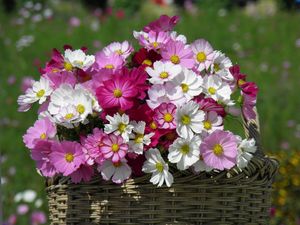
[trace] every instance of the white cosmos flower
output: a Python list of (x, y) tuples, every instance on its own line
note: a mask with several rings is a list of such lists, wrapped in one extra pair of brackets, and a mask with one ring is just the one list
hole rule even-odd
[(215, 51), (214, 53), (214, 57), (213, 62), (211, 66), (212, 73), (213, 73), (219, 76), (223, 79), (227, 81), (231, 81), (235, 79), (234, 78), (230, 72), (229, 69), (232, 65), (232, 64), (231, 60), (227, 57), (226, 58), (225, 54), (219, 51)]
[(108, 180), (112, 179), (113, 182), (119, 184), (123, 182), (129, 178), (131, 174), (132, 171), (130, 167), (127, 163), (127, 160), (123, 158), (119, 162), (115, 163), (114, 163), (110, 160), (106, 160), (102, 165), (98, 167), (98, 171), (102, 173), (101, 174), (104, 180)]
[(205, 113), (201, 110), (199, 110), (199, 106), (196, 102), (192, 101), (190, 101), (176, 110), (176, 122), (177, 126), (176, 129), (177, 133), (180, 137), (185, 138), (191, 137), (194, 135), (193, 132), (199, 134), (202, 132), (203, 128), (201, 125), (205, 118)]
[(19, 110), (20, 111), (26, 111), (30, 108), (31, 104), (38, 101), (40, 105), (41, 104), (44, 103), (47, 99), (48, 95), (49, 97), (53, 90), (52, 88), (51, 88), (49, 80), (41, 76), (40, 81), (38, 81), (34, 82), (32, 88), (28, 88), (25, 93), (25, 95), (20, 95), (18, 98), (18, 104), (20, 105)]
[(146, 101), (148, 105), (151, 109), (155, 109), (157, 107), (162, 103), (172, 103), (178, 107), (186, 102), (186, 100), (182, 93), (181, 88), (182, 87), (176, 86), (170, 82), (169, 82), (163, 85), (159, 84), (155, 84), (151, 86), (151, 87), (148, 91), (149, 100)]
[(23, 193), (23, 198), (22, 198), (24, 202), (30, 203), (34, 201), (37, 195), (37, 193), (33, 190), (27, 189), (29, 190), (25, 190)]
[(108, 115), (107, 114), (106, 118), (109, 122), (109, 124), (105, 124), (104, 131), (108, 134), (113, 133), (116, 135), (121, 135), (125, 142), (128, 142), (129, 140), (129, 135), (131, 134), (134, 127), (130, 123), (128, 115), (124, 114), (120, 115), (119, 113), (116, 113), (113, 117)]
[(187, 100), (187, 101), (191, 100), (194, 96), (197, 96), (202, 93), (202, 88), (203, 80), (201, 76), (199, 76), (191, 70), (184, 68), (182, 72), (177, 76), (176, 76), (172, 82), (177, 86), (179, 86), (181, 87), (181, 91)]
[(148, 39), (149, 37), (148, 33), (147, 33), (143, 31), (133, 31), (133, 35), (135, 39), (139, 40), (142, 35), (144, 39)]
[(219, 77), (214, 75), (207, 75), (209, 76), (205, 76), (203, 81), (204, 91), (206, 94), (207, 95), (217, 101), (226, 102), (227, 102), (230, 100), (230, 96), (232, 92), (230, 86)]
[(242, 140), (239, 136), (238, 138), (239, 142), (238, 149), (237, 161), (237, 165), (240, 169), (245, 168), (248, 164), (248, 163), (252, 158), (254, 153), (256, 152), (257, 148), (255, 144), (255, 140), (253, 138), (251, 139), (246, 139)]
[(62, 107), (59, 112), (56, 116), (56, 122), (58, 122), (68, 128), (73, 128), (72, 123), (78, 123), (80, 120), (80, 115), (77, 111), (75, 106), (73, 105), (68, 105), (63, 107)]
[(191, 138), (192, 137), (186, 138), (177, 138), (169, 148), (169, 151), (168, 158), (171, 163), (177, 163), (177, 168), (180, 170), (185, 170), (187, 169), (199, 160), (200, 150), (201, 139), (199, 135), (195, 135)]
[(129, 152), (133, 152), (137, 154), (143, 154), (144, 145), (149, 145), (151, 142), (151, 138), (154, 134), (155, 133), (144, 134), (145, 130), (146, 123), (143, 121), (139, 121), (138, 123), (135, 121), (134, 120), (131, 124), (133, 125), (133, 133), (130, 134), (129, 148)]
[[(62, 116), (60, 113), (66, 112), (62, 108), (73, 106), (76, 110), (79, 115), (74, 120), (68, 121), (76, 123), (81, 122), (86, 123), (87, 121), (86, 119), (89, 114), (92, 114), (93, 111), (92, 106), (92, 99), (85, 89), (81, 87), (77, 87), (76, 89), (73, 89), (71, 85), (67, 84), (63, 84), (53, 92), (51, 96), (50, 102), (48, 108), (49, 113), (58, 121), (56, 122), (60, 122)], [(67, 111), (70, 110), (69, 108)]]
[(193, 168), (196, 173), (203, 172), (201, 171), (209, 172), (213, 170), (213, 168), (207, 165), (206, 165), (201, 156), (199, 156), (199, 160), (194, 164), (193, 163)]
[(171, 39), (175, 41), (180, 41), (184, 44), (188, 43), (187, 42), (187, 40), (186, 36), (185, 36), (181, 34), (177, 34), (177, 33), (176, 31), (172, 31), (170, 34)]
[(146, 161), (145, 161), (143, 166), (142, 171), (146, 173), (152, 173), (152, 178), (151, 176), (150, 182), (154, 184), (154, 185), (158, 184), (158, 188), (159, 187), (163, 185), (164, 181), (169, 188), (172, 184), (174, 179), (172, 175), (169, 171), (169, 167), (168, 165), (163, 159), (158, 149), (157, 149), (152, 148), (145, 152)]
[(170, 62), (166, 62), (166, 63), (160, 61), (156, 61), (153, 65), (153, 68), (149, 67), (146, 68), (146, 71), (151, 78), (148, 80), (153, 84), (163, 84), (163, 83), (171, 80), (179, 74), (182, 70), (181, 66), (179, 65), (174, 65), (174, 64)]
[(102, 109), (97, 100), (95, 96), (92, 92), (87, 89), (86, 89), (81, 85), (79, 84), (75, 86), (75, 89), (80, 89), (88, 95), (92, 100), (92, 107), (93, 111), (97, 112), (101, 112), (102, 110)]
[(223, 129), (223, 121), (222, 117), (218, 115), (215, 111), (210, 111), (206, 113), (205, 119), (202, 123), (203, 129), (203, 131), (209, 134), (218, 129), (224, 130)]
[(82, 69), (86, 69), (90, 67), (95, 61), (95, 56), (91, 55), (87, 55), (80, 49), (72, 51), (71, 49), (66, 49), (64, 54), (64, 58), (66, 63), (69, 63), (69, 67), (71, 64), (71, 68), (74, 67)]

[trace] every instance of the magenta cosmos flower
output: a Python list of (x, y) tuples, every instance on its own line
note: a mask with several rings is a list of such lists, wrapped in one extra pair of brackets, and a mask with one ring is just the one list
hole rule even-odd
[(103, 131), (98, 128), (94, 128), (93, 133), (87, 136), (87, 138), (83, 139), (81, 142), (83, 146), (83, 150), (86, 156), (86, 161), (88, 165), (93, 165), (96, 161), (96, 163), (101, 164), (102, 163), (104, 159), (100, 149), (101, 146), (103, 145), (102, 140), (105, 135)]
[(257, 98), (258, 88), (256, 84), (252, 82), (246, 82), (240, 86), (242, 90), (241, 93), (242, 98), (241, 102), (242, 106), (242, 112), (246, 120), (254, 119), (256, 118), (256, 114), (255, 110), (256, 102)]
[(29, 128), (26, 133), (23, 137), (23, 141), (25, 144), (29, 149), (33, 149), (34, 148), (37, 141), (42, 140), (46, 140), (54, 138), (54, 137), (56, 134), (56, 128), (54, 124), (47, 118), (43, 118), (45, 119), (40, 119), (35, 122), (34, 126)]
[(229, 169), (236, 165), (237, 149), (237, 140), (234, 134), (228, 131), (216, 130), (204, 139), (200, 146), (200, 150), (205, 164), (213, 168), (220, 170)]
[(176, 127), (175, 119), (176, 107), (174, 104), (170, 103), (163, 103), (156, 108), (154, 110), (155, 113), (154, 118), (157, 123), (159, 128), (166, 129), (175, 129)]
[(164, 61), (170, 61), (174, 64), (179, 64), (185, 67), (190, 69), (194, 67), (194, 62), (195, 64), (193, 57), (193, 53), (190, 47), (186, 45), (183, 44), (183, 42), (170, 40), (161, 50), (161, 54), (163, 62)]
[(89, 165), (83, 164), (77, 169), (77, 170), (70, 175), (71, 179), (73, 183), (79, 183), (83, 180), (85, 182), (89, 182), (94, 174), (94, 168)]
[(173, 30), (174, 27), (178, 22), (180, 18), (178, 17), (180, 16), (176, 16), (170, 17), (166, 15), (161, 15), (160, 18), (150, 23), (142, 29), (144, 30), (142, 31), (148, 32), (152, 30), (153, 31), (159, 32), (160, 31), (169, 31)]
[(44, 212), (40, 211), (34, 211), (31, 215), (31, 225), (38, 225), (45, 224), (47, 222), (47, 218)]
[(54, 167), (65, 176), (67, 176), (71, 174), (77, 170), (81, 165), (85, 163), (85, 157), (83, 153), (82, 147), (79, 143), (70, 141), (62, 141), (61, 143), (57, 142), (53, 143), (51, 148), (52, 152), (50, 154), (50, 160)]
[(123, 139), (121, 136), (117, 136), (113, 134), (108, 134), (110, 135), (106, 135), (102, 140), (103, 145), (100, 148), (103, 154), (104, 158), (109, 159), (111, 159), (113, 163), (117, 163), (118, 162), (125, 157), (126, 154), (128, 149), (128, 145), (124, 143)]
[(43, 176), (48, 177), (53, 177), (57, 172), (56, 168), (53, 165), (50, 161), (49, 156), (51, 152), (51, 148), (53, 141), (47, 141), (41, 140), (37, 142), (35, 146), (31, 151), (31, 158), (36, 161), (36, 165), (38, 170), (42, 173)]
[(103, 82), (103, 86), (100, 86), (96, 91), (96, 95), (98, 99), (98, 101), (102, 108), (106, 108), (104, 109), (118, 107), (124, 110), (130, 109), (133, 105), (133, 102), (134, 98), (137, 94), (137, 90), (133, 82), (127, 78), (119, 76), (115, 76), (114, 78)]

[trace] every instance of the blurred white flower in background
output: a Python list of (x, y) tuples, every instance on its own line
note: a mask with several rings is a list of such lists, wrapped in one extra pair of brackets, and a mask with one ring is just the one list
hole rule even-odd
[(34, 41), (35, 40), (34, 36), (30, 35), (23, 35), (16, 43), (16, 47), (17, 51), (22, 51), (25, 47), (29, 47)]

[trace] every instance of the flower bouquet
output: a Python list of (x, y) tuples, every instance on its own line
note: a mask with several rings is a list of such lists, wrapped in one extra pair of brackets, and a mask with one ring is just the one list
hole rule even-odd
[[(28, 129), (23, 139), (41, 175), (48, 178), (48, 187), (50, 215), (54, 224), (75, 223), (85, 221), (121, 224), (125, 221), (131, 224), (174, 223), (180, 221), (186, 224), (203, 224), (200, 222), (227, 221), (251, 222), (257, 216), (247, 216), (244, 209), (239, 208), (239, 202), (245, 202), (253, 212), (250, 196), (255, 203), (260, 197), (262, 202), (268, 202), (271, 177), (276, 169), (276, 163), (263, 155), (258, 144), (258, 127), (255, 108), (258, 89), (255, 83), (246, 81), (246, 75), (241, 73), (238, 65), (233, 65), (230, 59), (222, 52), (214, 49), (208, 41), (199, 38), (188, 45), (186, 36), (172, 30), (179, 20), (177, 16), (163, 16), (151, 23), (138, 32), (134, 31), (133, 35), (141, 47), (135, 51), (129, 41), (113, 42), (94, 55), (90, 55), (85, 48), (75, 50), (70, 46), (64, 46), (64, 54), (54, 48), (51, 59), (41, 71), (40, 80), (35, 82), (18, 99), (19, 111), (27, 111), (35, 101), (40, 104), (38, 119), (33, 126)], [(241, 121), (250, 137), (243, 138), (226, 129), (227, 124), (234, 120)], [(248, 192), (257, 186), (248, 187), (244, 184), (254, 183), (260, 181), (260, 193), (257, 198)], [(265, 203), (258, 207), (261, 221), (265, 221), (269, 205)], [(213, 204), (221, 205), (218, 210), (210, 214)], [(240, 220), (228, 217), (232, 213), (239, 215)], [(85, 214), (77, 210), (86, 208), (89, 213)], [(240, 200), (233, 194), (239, 192)], [(63, 195), (63, 201), (59, 201), (59, 195)]]

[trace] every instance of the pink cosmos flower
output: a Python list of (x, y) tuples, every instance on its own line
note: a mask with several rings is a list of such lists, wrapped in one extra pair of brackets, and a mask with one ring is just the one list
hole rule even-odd
[(82, 164), (77, 170), (70, 175), (71, 179), (73, 183), (79, 183), (83, 180), (85, 182), (89, 182), (94, 174), (94, 170), (91, 166), (86, 164)]
[(34, 211), (31, 215), (31, 225), (37, 225), (44, 224), (48, 221), (47, 220), (45, 213), (41, 211)]
[(29, 128), (26, 133), (23, 137), (23, 141), (25, 144), (27, 148), (32, 149), (34, 148), (37, 141), (42, 140), (46, 140), (54, 138), (54, 137), (56, 134), (56, 128), (54, 124), (47, 118), (43, 118), (45, 119), (40, 119), (35, 122), (34, 126)]
[(200, 146), (200, 150), (205, 164), (213, 168), (220, 170), (229, 169), (236, 165), (236, 160), (238, 148), (237, 147), (237, 143), (238, 141), (235, 135), (228, 131), (216, 130), (211, 134), (204, 139)]
[(126, 59), (134, 50), (132, 46), (128, 41), (125, 41), (121, 43), (119, 42), (113, 42), (104, 48), (103, 51), (106, 56), (109, 56), (113, 54), (117, 54), (123, 57), (123, 59)]
[(71, 17), (69, 20), (69, 25), (72, 27), (76, 27), (80, 26), (81, 22), (79, 18), (75, 17)]
[(128, 72), (127, 68), (122, 70), (123, 75), (121, 76), (128, 77), (135, 85), (135, 87), (138, 93), (136, 97), (142, 100), (146, 97), (146, 93), (145, 92), (149, 89), (149, 85), (147, 85), (147, 81), (148, 77), (146, 71), (141, 68), (134, 68)]
[(77, 170), (81, 165), (85, 163), (85, 157), (83, 153), (82, 147), (79, 143), (70, 141), (64, 141), (60, 142), (55, 142), (52, 144), (50, 156), (50, 161), (58, 171), (62, 173), (65, 177), (71, 174)]
[(26, 92), (27, 89), (32, 87), (33, 83), (35, 82), (33, 78), (28, 76), (24, 77), (23, 77), (21, 85), (21, 90), (22, 92)]
[(106, 108), (104, 109), (110, 108), (119, 107), (123, 110), (125, 110), (130, 109), (133, 105), (134, 98), (137, 94), (137, 90), (133, 82), (127, 78), (126, 78), (119, 76), (115, 76), (114, 78), (103, 82), (103, 86), (100, 86), (96, 91), (96, 95), (98, 99), (98, 101), (102, 108)]
[(203, 122), (204, 133), (211, 133), (215, 131), (216, 130), (223, 130), (223, 121), (222, 117), (217, 114), (218, 113), (214, 111), (210, 111), (206, 113), (205, 118)]
[(185, 45), (180, 41), (176, 41), (170, 40), (161, 50), (161, 54), (163, 62), (164, 61), (170, 61), (174, 64), (179, 64), (189, 69), (193, 68), (195, 63), (193, 57), (193, 53), (190, 47), (186, 45)]
[(64, 58), (62, 54), (56, 49), (53, 49), (52, 52), (51, 60), (50, 61), (46, 63), (46, 67), (44, 69), (40, 69), (41, 74), (43, 74), (45, 73), (59, 71), (64, 68)]
[(214, 58), (214, 51), (211, 45), (206, 40), (202, 39), (198, 39), (191, 44), (191, 48), (194, 54), (194, 57), (196, 65), (198, 71), (201, 71), (205, 69), (208, 69), (212, 63)]
[(38, 141), (35, 146), (31, 151), (31, 158), (36, 161), (36, 165), (37, 169), (41, 172), (43, 176), (48, 177), (53, 177), (57, 172), (56, 168), (55, 168), (51, 162), (50, 163), (49, 155), (51, 152), (52, 141), (48, 141), (40, 140), (42, 141)]
[(102, 140), (104, 136), (105, 135), (103, 131), (98, 128), (94, 128), (93, 133), (87, 136), (87, 138), (83, 139), (81, 142), (83, 146), (83, 150), (86, 156), (86, 163), (89, 165), (93, 165), (96, 161), (96, 163), (101, 164), (102, 163), (104, 159), (101, 151), (100, 148), (103, 145)]
[(77, 80), (75, 76), (74, 77), (74, 73), (66, 71), (63, 71), (59, 72), (52, 72), (41, 75), (50, 81), (51, 88), (52, 86), (54, 89), (58, 88), (61, 84), (65, 83), (70, 84), (73, 88), (77, 82)]
[(15, 225), (17, 222), (17, 216), (15, 214), (11, 214), (13, 215), (10, 215), (8, 219), (4, 224), (7, 225)]
[(166, 32), (158, 32), (150, 31), (147, 38), (146, 39), (144, 35), (140, 35), (139, 38), (139, 43), (147, 49), (150, 50), (154, 50), (161, 49), (170, 39), (170, 35)]
[(102, 140), (103, 145), (100, 148), (105, 159), (111, 159), (113, 163), (117, 163), (118, 162), (125, 157), (126, 154), (128, 150), (128, 145), (124, 143), (124, 141), (122, 137), (121, 136), (117, 136), (113, 134), (108, 134), (110, 135), (106, 135)]
[(242, 92), (241, 90), (242, 101), (242, 112), (246, 120), (255, 119), (256, 117), (256, 113), (254, 110), (256, 104), (258, 89), (257, 85), (253, 82), (246, 82), (241, 85)]
[(174, 104), (170, 103), (163, 103), (156, 108), (154, 110), (155, 113), (154, 118), (157, 123), (159, 128), (166, 129), (175, 129), (176, 127), (175, 119), (176, 107)]
[(148, 25), (143, 28), (143, 31), (148, 32), (153, 31), (157, 32), (162, 31), (169, 31), (173, 30), (174, 26), (179, 22), (179, 16), (176, 16), (170, 17), (166, 15), (161, 15), (160, 18), (148, 24)]
[(97, 53), (96, 52), (95, 61), (95, 62), (93, 66), (94, 70), (98, 71), (102, 69), (112, 70), (114, 71), (118, 70), (124, 66), (124, 60), (121, 55), (120, 55), (116, 53), (111, 54), (108, 56), (102, 51)]
[(29, 206), (26, 204), (20, 204), (17, 208), (17, 212), (19, 215), (23, 215), (27, 213), (29, 210)]

